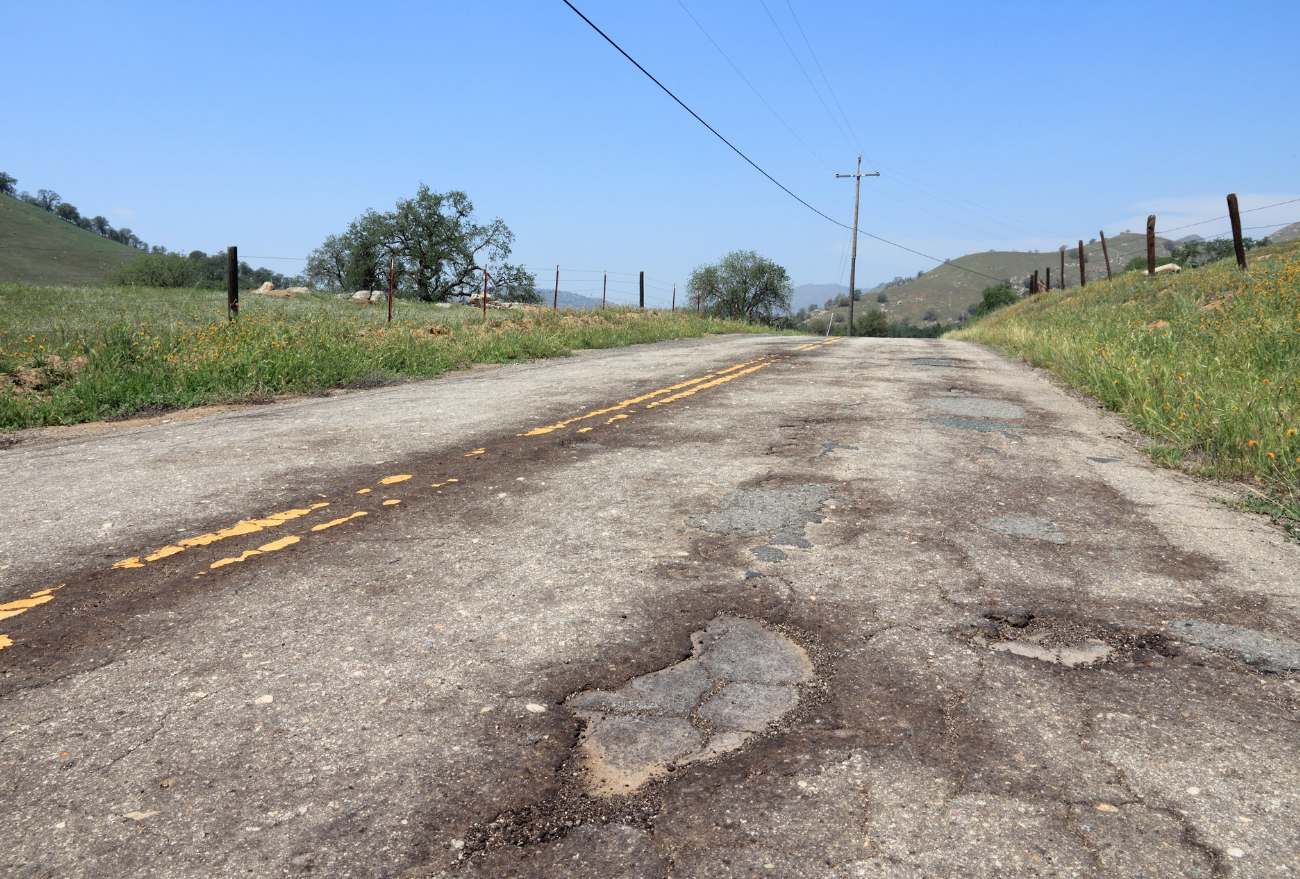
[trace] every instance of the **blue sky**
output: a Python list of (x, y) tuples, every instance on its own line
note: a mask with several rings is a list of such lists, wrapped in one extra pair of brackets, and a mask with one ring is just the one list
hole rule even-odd
[[(786, 265), (795, 283), (847, 283), (847, 232), (807, 210), (756, 173), (631, 66), (559, 0), (470, 3), (10, 3), (0, 77), (3, 108), (0, 169), (19, 178), (19, 189), (53, 188), (85, 213), (98, 213), (169, 249), (214, 251), (235, 243), (253, 261), (291, 274), (302, 263), (265, 257), (300, 257), (367, 208), (386, 209), (419, 185), (467, 191), (481, 214), (503, 218), (516, 235), (515, 256), (550, 286), (558, 262), (563, 289), (593, 289), (592, 271), (610, 270), (615, 292), (630, 291), (632, 272), (646, 271), (652, 298), (685, 283), (692, 268), (737, 248), (754, 249)], [(1226, 192), (1237, 192), (1245, 209), (1300, 197), (1298, 2), (894, 3), (668, 0), (575, 0), (574, 4), (755, 162), (822, 212), (850, 223), (853, 185), (832, 175), (852, 170), (859, 150), (882, 177), (863, 181), (862, 229), (939, 258), (986, 249), (1043, 249), (1126, 229), (1140, 230), (1151, 211), (1164, 229), (1221, 216)], [(859, 286), (933, 267), (930, 261), (864, 237), (859, 248)], [(1299, 203), (1247, 214), (1247, 227), (1300, 220)], [(729, 56), (762, 99), (710, 43), (686, 9)], [(1211, 236), (1228, 230), (1222, 220), (1185, 230)]]

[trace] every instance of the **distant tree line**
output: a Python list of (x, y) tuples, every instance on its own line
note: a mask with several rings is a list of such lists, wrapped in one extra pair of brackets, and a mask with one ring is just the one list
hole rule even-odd
[[(109, 282), (125, 286), (164, 287), (182, 287), (212, 289), (226, 289), (226, 253), (207, 255), (202, 251), (196, 250), (187, 255), (163, 252), (154, 252), (132, 260), (108, 277)], [(263, 268), (254, 269), (245, 262), (239, 262), (239, 289), (254, 289), (269, 281), (277, 289), (302, 285), (300, 278), (291, 277)]]
[(503, 301), (541, 302), (532, 273), (507, 262), (514, 236), (501, 219), (479, 222), (467, 194), (459, 191), (436, 192), (421, 184), (414, 197), (399, 200), (392, 211), (381, 213), (369, 210), (353, 221), (344, 232), (330, 236), (309, 255), (303, 276), (322, 288), (350, 291), (388, 288), (390, 267), (395, 294), (427, 301), (440, 301), (481, 291), (483, 265), (488, 267), (491, 295)]
[[(16, 192), (17, 178), (0, 171), (0, 194), (11, 196), (48, 212), (70, 224), (112, 240), (145, 252), (150, 252), (149, 245), (137, 236), (129, 228), (115, 229), (104, 216), (84, 217), (75, 206), (63, 200), (59, 193), (46, 189), (39, 189), (35, 196), (26, 191)], [(153, 252), (166, 252), (164, 248), (155, 247)]]

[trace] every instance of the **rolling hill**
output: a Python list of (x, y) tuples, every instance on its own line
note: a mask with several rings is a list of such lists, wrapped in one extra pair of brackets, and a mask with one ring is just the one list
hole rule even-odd
[[(1044, 278), (1046, 268), (1051, 268), (1053, 289), (1059, 286), (1060, 256), (1057, 251), (1040, 252), (989, 251), (962, 256), (922, 274), (918, 278), (885, 290), (889, 302), (882, 306), (890, 320), (907, 320), (919, 325), (929, 309), (933, 308), (942, 322), (953, 321), (971, 306), (979, 302), (981, 292), (985, 287), (1004, 280), (1018, 287), (1027, 287), (1034, 269)], [(1107, 239), (1112, 269), (1117, 274), (1131, 258), (1145, 255), (1145, 235), (1126, 233)], [(1100, 241), (1084, 246), (1086, 275), (1089, 280), (1106, 279), (1106, 266)], [(1065, 279), (1067, 286), (1077, 286), (1080, 282), (1078, 257), (1070, 258), (1072, 251), (1067, 251)], [(1172, 241), (1157, 237), (1157, 256), (1168, 256)], [(867, 307), (877, 306), (872, 301)]]
[(72, 225), (39, 208), (8, 196), (0, 196), (0, 282), (19, 282), (44, 285), (76, 285), (101, 281), (109, 273), (142, 254), (140, 250), (118, 243)]

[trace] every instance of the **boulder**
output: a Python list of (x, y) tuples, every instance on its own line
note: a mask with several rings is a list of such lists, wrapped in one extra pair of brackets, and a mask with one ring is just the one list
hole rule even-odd
[(361, 290), (353, 293), (351, 297), (352, 301), (365, 302), (370, 301), (371, 295), (371, 291), (365, 290)]
[(1181, 272), (1181, 267), (1176, 263), (1171, 263), (1159, 266), (1155, 269), (1155, 273), (1176, 273)]
[(369, 301), (374, 302), (383, 302), (388, 299), (388, 295), (386, 291), (378, 290), (370, 291)]
[(309, 289), (306, 287), (290, 287), (292, 288), (287, 288), (287, 292), (293, 294), (305, 294), (309, 292)]
[(269, 281), (264, 283), (254, 292), (261, 294), (268, 294), (275, 289), (273, 284)]

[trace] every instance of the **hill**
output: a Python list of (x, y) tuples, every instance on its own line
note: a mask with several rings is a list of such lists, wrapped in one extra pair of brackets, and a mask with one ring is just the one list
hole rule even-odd
[(45, 285), (76, 285), (101, 281), (107, 274), (140, 255), (141, 251), (107, 239), (72, 225), (39, 208), (8, 196), (0, 196), (0, 283), (11, 282)]
[[(919, 325), (929, 309), (933, 308), (943, 322), (955, 320), (979, 301), (981, 290), (999, 280), (1009, 281), (1013, 286), (1027, 288), (1032, 271), (1038, 270), (1042, 279), (1051, 267), (1053, 289), (1059, 286), (1060, 252), (989, 251), (959, 257), (922, 274), (918, 278), (885, 290), (888, 301), (883, 307), (890, 320), (908, 320)], [(1130, 259), (1145, 255), (1145, 235), (1126, 233), (1107, 239), (1112, 271), (1118, 275)], [(1105, 280), (1107, 276), (1101, 243), (1097, 241), (1084, 246), (1087, 281)], [(1068, 288), (1079, 285), (1079, 265), (1075, 247), (1067, 251), (1065, 279)], [(1174, 242), (1157, 237), (1157, 257), (1167, 257)]]
[(1267, 236), (1270, 241), (1274, 243), (1281, 243), (1288, 242), (1300, 239), (1300, 221), (1279, 229)]

